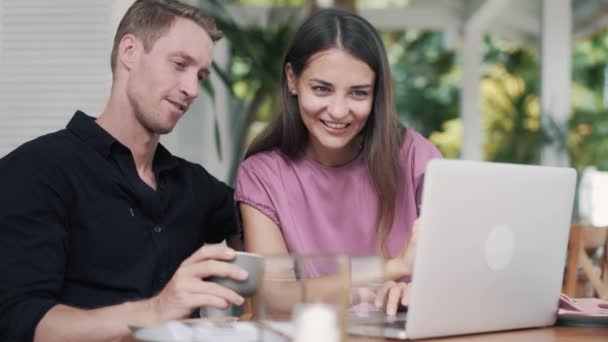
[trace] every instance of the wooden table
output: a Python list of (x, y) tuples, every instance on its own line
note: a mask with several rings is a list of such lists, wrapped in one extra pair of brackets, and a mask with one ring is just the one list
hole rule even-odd
[[(585, 328), (563, 327), (550, 327), (548, 328), (540, 328), (501, 332), (451, 337), (443, 338), (419, 340), (425, 342), (460, 342), (464, 341), (481, 342), (581, 342), (608, 342), (608, 328)], [(400, 341), (389, 339), (360, 337), (352, 336), (348, 336), (347, 342), (375, 342)], [(132, 337), (128, 341), (138, 342), (141, 341)]]
[[(608, 342), (608, 328), (585, 328), (563, 327), (551, 327), (545, 328), (527, 329), (523, 330), (484, 334), (470, 335), (456, 337), (420, 340), (426, 342), (459, 342), (463, 341), (482, 342), (580, 342)], [(349, 336), (348, 342), (370, 342), (397, 341), (389, 339), (359, 337)]]

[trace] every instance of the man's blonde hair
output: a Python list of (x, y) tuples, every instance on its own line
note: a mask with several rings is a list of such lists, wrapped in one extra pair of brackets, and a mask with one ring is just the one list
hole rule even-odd
[(179, 17), (191, 20), (197, 24), (206, 31), (214, 42), (222, 38), (222, 33), (218, 29), (213, 18), (201, 14), (197, 8), (180, 2), (175, 0), (137, 0), (130, 7), (122, 19), (115, 34), (111, 58), (111, 68), (113, 73), (115, 71), (118, 49), (121, 39), (128, 34), (132, 34), (142, 40), (145, 52), (149, 52), (154, 44), (161, 36), (167, 32), (175, 19)]

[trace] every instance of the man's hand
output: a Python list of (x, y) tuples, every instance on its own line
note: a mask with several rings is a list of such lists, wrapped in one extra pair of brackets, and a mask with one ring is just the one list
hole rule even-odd
[(230, 304), (241, 305), (245, 299), (233, 291), (215, 283), (202, 280), (211, 276), (226, 277), (238, 280), (245, 280), (248, 275), (246, 271), (235, 265), (224, 261), (232, 260), (235, 256), (234, 249), (221, 245), (205, 245), (182, 263), (164, 289), (156, 296), (150, 299), (159, 322), (164, 322), (169, 320), (186, 318), (194, 310), (200, 307), (212, 307), (224, 309)]

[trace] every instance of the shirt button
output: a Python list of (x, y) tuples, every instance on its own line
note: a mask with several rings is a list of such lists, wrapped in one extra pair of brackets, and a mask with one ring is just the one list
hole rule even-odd
[(159, 282), (162, 286), (163, 285), (165, 284), (167, 280), (167, 276), (165, 272), (161, 272), (160, 276), (159, 277)]
[(163, 229), (163, 227), (159, 225), (154, 227), (154, 232), (159, 233), (161, 233)]

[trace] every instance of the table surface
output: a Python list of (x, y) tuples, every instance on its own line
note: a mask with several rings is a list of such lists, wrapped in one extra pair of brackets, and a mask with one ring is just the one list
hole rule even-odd
[[(541, 342), (576, 342), (580, 341), (591, 342), (599, 341), (608, 342), (608, 328), (589, 328), (567, 327), (550, 327), (548, 328), (540, 328), (512, 331), (493, 333), (470, 335), (447, 338), (427, 339), (420, 341), (431, 342), (458, 342), (462, 341), (483, 342), (503, 342), (511, 341), (524, 342), (528, 341)], [(348, 342), (369, 342), (396, 341), (390, 339), (372, 338), (349, 336)]]
[[(549, 327), (547, 328), (538, 328), (490, 333), (479, 334), (419, 340), (425, 342), (460, 342), (464, 341), (481, 342), (509, 342), (513, 341), (522, 342), (577, 342), (581, 341), (588, 342), (608, 342), (608, 328), (592, 328), (570, 327)], [(375, 342), (398, 341), (398, 340), (379, 338), (348, 336), (347, 342)], [(128, 341), (139, 342), (137, 338), (132, 337)]]

